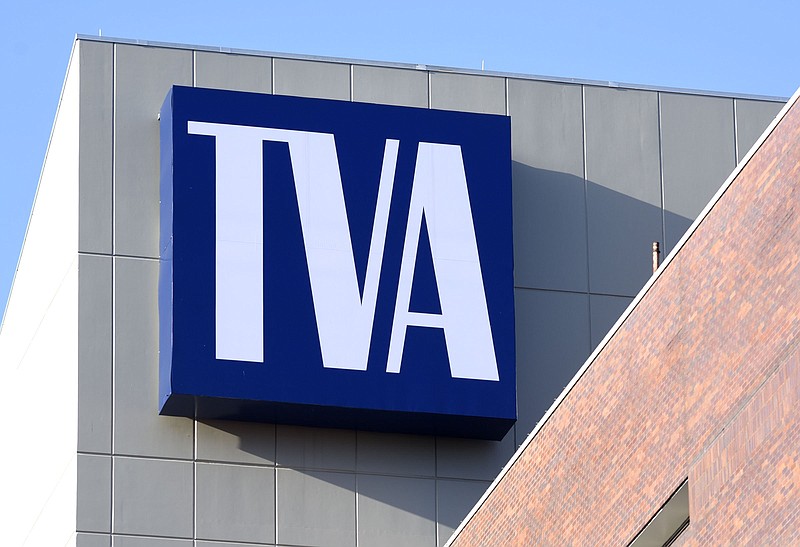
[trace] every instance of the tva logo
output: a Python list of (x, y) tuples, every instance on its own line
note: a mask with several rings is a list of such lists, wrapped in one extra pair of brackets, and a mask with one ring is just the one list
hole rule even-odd
[(161, 112), (161, 158), (160, 401), (162, 414), (497, 438), (501, 438), (516, 418), (509, 118), (499, 116), (179, 87), (170, 90)]

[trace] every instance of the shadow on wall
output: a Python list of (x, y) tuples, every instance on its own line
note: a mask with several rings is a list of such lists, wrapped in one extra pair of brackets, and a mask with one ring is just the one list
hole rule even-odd
[[(571, 174), (541, 169), (513, 162), (514, 204), (518, 421), (516, 427), (516, 445), (520, 444), (552, 404), (652, 274), (652, 242), (662, 242), (662, 260), (694, 220), (661, 209), (660, 203), (652, 204)], [(698, 202), (704, 202), (712, 196), (698, 196)]]
[[(634, 297), (651, 275), (651, 242), (660, 241), (663, 257), (669, 252), (693, 220), (668, 211), (662, 211), (660, 200), (650, 203), (572, 174), (537, 168), (513, 161), (514, 236), (515, 240), (515, 283), (517, 287)], [(697, 195), (697, 203), (704, 204), (712, 197)]]
[(570, 174), (513, 163), (518, 400), (519, 422), (504, 441), (498, 442), (219, 421), (198, 423), (198, 460), (277, 466), (278, 542), (313, 542), (314, 527), (339, 535), (343, 543), (353, 542), (357, 522), (361, 541), (379, 541), (373, 533), (414, 544), (432, 543), (438, 529), (441, 544), (458, 524), (569, 381), (650, 276), (652, 241), (662, 241), (665, 231), (671, 246), (692, 220), (662, 210), (660, 204), (652, 204)]

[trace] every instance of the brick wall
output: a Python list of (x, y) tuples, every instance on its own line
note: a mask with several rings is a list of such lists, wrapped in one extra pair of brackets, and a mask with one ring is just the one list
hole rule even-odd
[(453, 542), (453, 546), (526, 545), (623, 545), (629, 543), (688, 475), (691, 524), (680, 540), (681, 545), (728, 544), (800, 544), (800, 358), (797, 347), (800, 331), (800, 146), (800, 106), (793, 106), (657, 280)]

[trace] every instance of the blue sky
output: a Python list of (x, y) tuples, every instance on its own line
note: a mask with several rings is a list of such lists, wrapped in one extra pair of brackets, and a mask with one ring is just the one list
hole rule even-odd
[(796, 41), (800, 4), (797, 0), (742, 1), (676, 0), (646, 3), (640, 0), (491, 2), (406, 0), (402, 2), (348, 1), (333, 2), (244, 0), (223, 2), (150, 0), (106, 1), (4, 2), (0, 10), (0, 31), (5, 40), (0, 52), (0, 256), (0, 307), (5, 305), (22, 243), (74, 35), (80, 33), (148, 40), (480, 69), (482, 59), (489, 70), (787, 97), (800, 85)]

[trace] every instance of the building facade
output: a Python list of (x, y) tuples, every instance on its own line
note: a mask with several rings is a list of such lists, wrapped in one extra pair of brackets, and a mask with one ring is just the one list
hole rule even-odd
[[(20, 494), (2, 512), (12, 545), (66, 544), (120, 547), (274, 545), (443, 545), (650, 277), (652, 241), (668, 253), (780, 109), (782, 100), (416, 66), (79, 37), (74, 47), (24, 247), (0, 335), (4, 411), (14, 419), (9, 436), (25, 448), (4, 455), (3, 482)], [(171, 417), (158, 415), (159, 109), (170, 86), (179, 85), (505, 115), (511, 116), (518, 421), (503, 441), (495, 441)]]
[(449, 544), (455, 546), (478, 545), (796, 545), (800, 540), (800, 411), (800, 369), (798, 307), (798, 183), (800, 179), (800, 114), (795, 95), (749, 159), (742, 162), (668, 261), (641, 294), (602, 349), (590, 360), (493, 486)]

